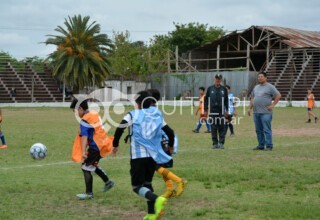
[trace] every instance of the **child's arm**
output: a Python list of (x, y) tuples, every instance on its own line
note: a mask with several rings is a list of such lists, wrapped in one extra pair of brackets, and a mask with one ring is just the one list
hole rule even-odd
[(112, 153), (114, 157), (116, 155), (118, 151), (119, 143), (121, 137), (124, 131), (128, 125), (128, 121), (127, 121), (123, 119), (120, 124), (117, 128), (114, 135), (113, 146), (113, 150), (112, 150), (113, 152)]
[(163, 127), (162, 128), (162, 129), (165, 133), (167, 136), (169, 141), (168, 142), (169, 150), (172, 155), (174, 148), (173, 150), (174, 142), (174, 132), (167, 124)]
[(81, 138), (82, 152), (82, 158), (85, 159), (87, 158), (86, 151), (88, 140), (89, 139), (85, 136), (82, 136)]
[(2, 121), (2, 112), (0, 108), (0, 124)]

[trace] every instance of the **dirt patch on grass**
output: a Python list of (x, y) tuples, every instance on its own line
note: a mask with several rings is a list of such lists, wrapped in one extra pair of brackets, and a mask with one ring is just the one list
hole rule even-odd
[(284, 136), (291, 137), (304, 136), (302, 137), (309, 136), (319, 136), (320, 134), (320, 128), (305, 128), (297, 129), (283, 128), (279, 128), (277, 129), (273, 129), (273, 135), (278, 136)]

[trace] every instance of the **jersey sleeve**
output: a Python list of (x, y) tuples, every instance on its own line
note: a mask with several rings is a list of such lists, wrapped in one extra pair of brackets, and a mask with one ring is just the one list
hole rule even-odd
[(80, 126), (80, 136), (84, 136), (88, 137), (89, 135), (89, 128), (90, 130), (89, 124), (82, 120), (81, 119)]

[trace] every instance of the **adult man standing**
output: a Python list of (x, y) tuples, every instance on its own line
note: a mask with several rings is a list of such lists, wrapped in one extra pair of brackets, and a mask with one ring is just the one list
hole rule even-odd
[[(224, 124), (225, 124), (225, 120), (224, 116), (228, 111), (229, 106), (228, 101), (228, 93), (226, 87), (221, 85), (222, 75), (220, 74), (215, 75), (215, 80), (214, 85), (210, 86), (207, 90), (206, 95), (204, 101), (204, 112), (206, 116), (209, 110), (209, 122), (211, 125), (211, 130), (213, 145), (212, 149), (224, 149), (226, 130)], [(219, 135), (219, 140), (218, 138)]]
[[(271, 84), (267, 82), (267, 76), (266, 72), (260, 72), (258, 75), (258, 85), (256, 85), (252, 92), (251, 97), (248, 113), (249, 117), (251, 114), (251, 110), (253, 107), (254, 116), (254, 120), (258, 142), (258, 146), (253, 149), (255, 150), (265, 150), (270, 151), (273, 149), (272, 134), (271, 124), (272, 120), (272, 111), (275, 106), (279, 101), (281, 97), (280, 92)], [(274, 100), (272, 103), (272, 98)]]

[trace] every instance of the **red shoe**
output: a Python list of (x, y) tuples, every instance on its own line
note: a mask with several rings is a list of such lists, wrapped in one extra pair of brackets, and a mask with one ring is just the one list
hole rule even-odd
[(6, 149), (7, 147), (7, 145), (2, 145), (1, 147), (0, 145), (0, 149)]

